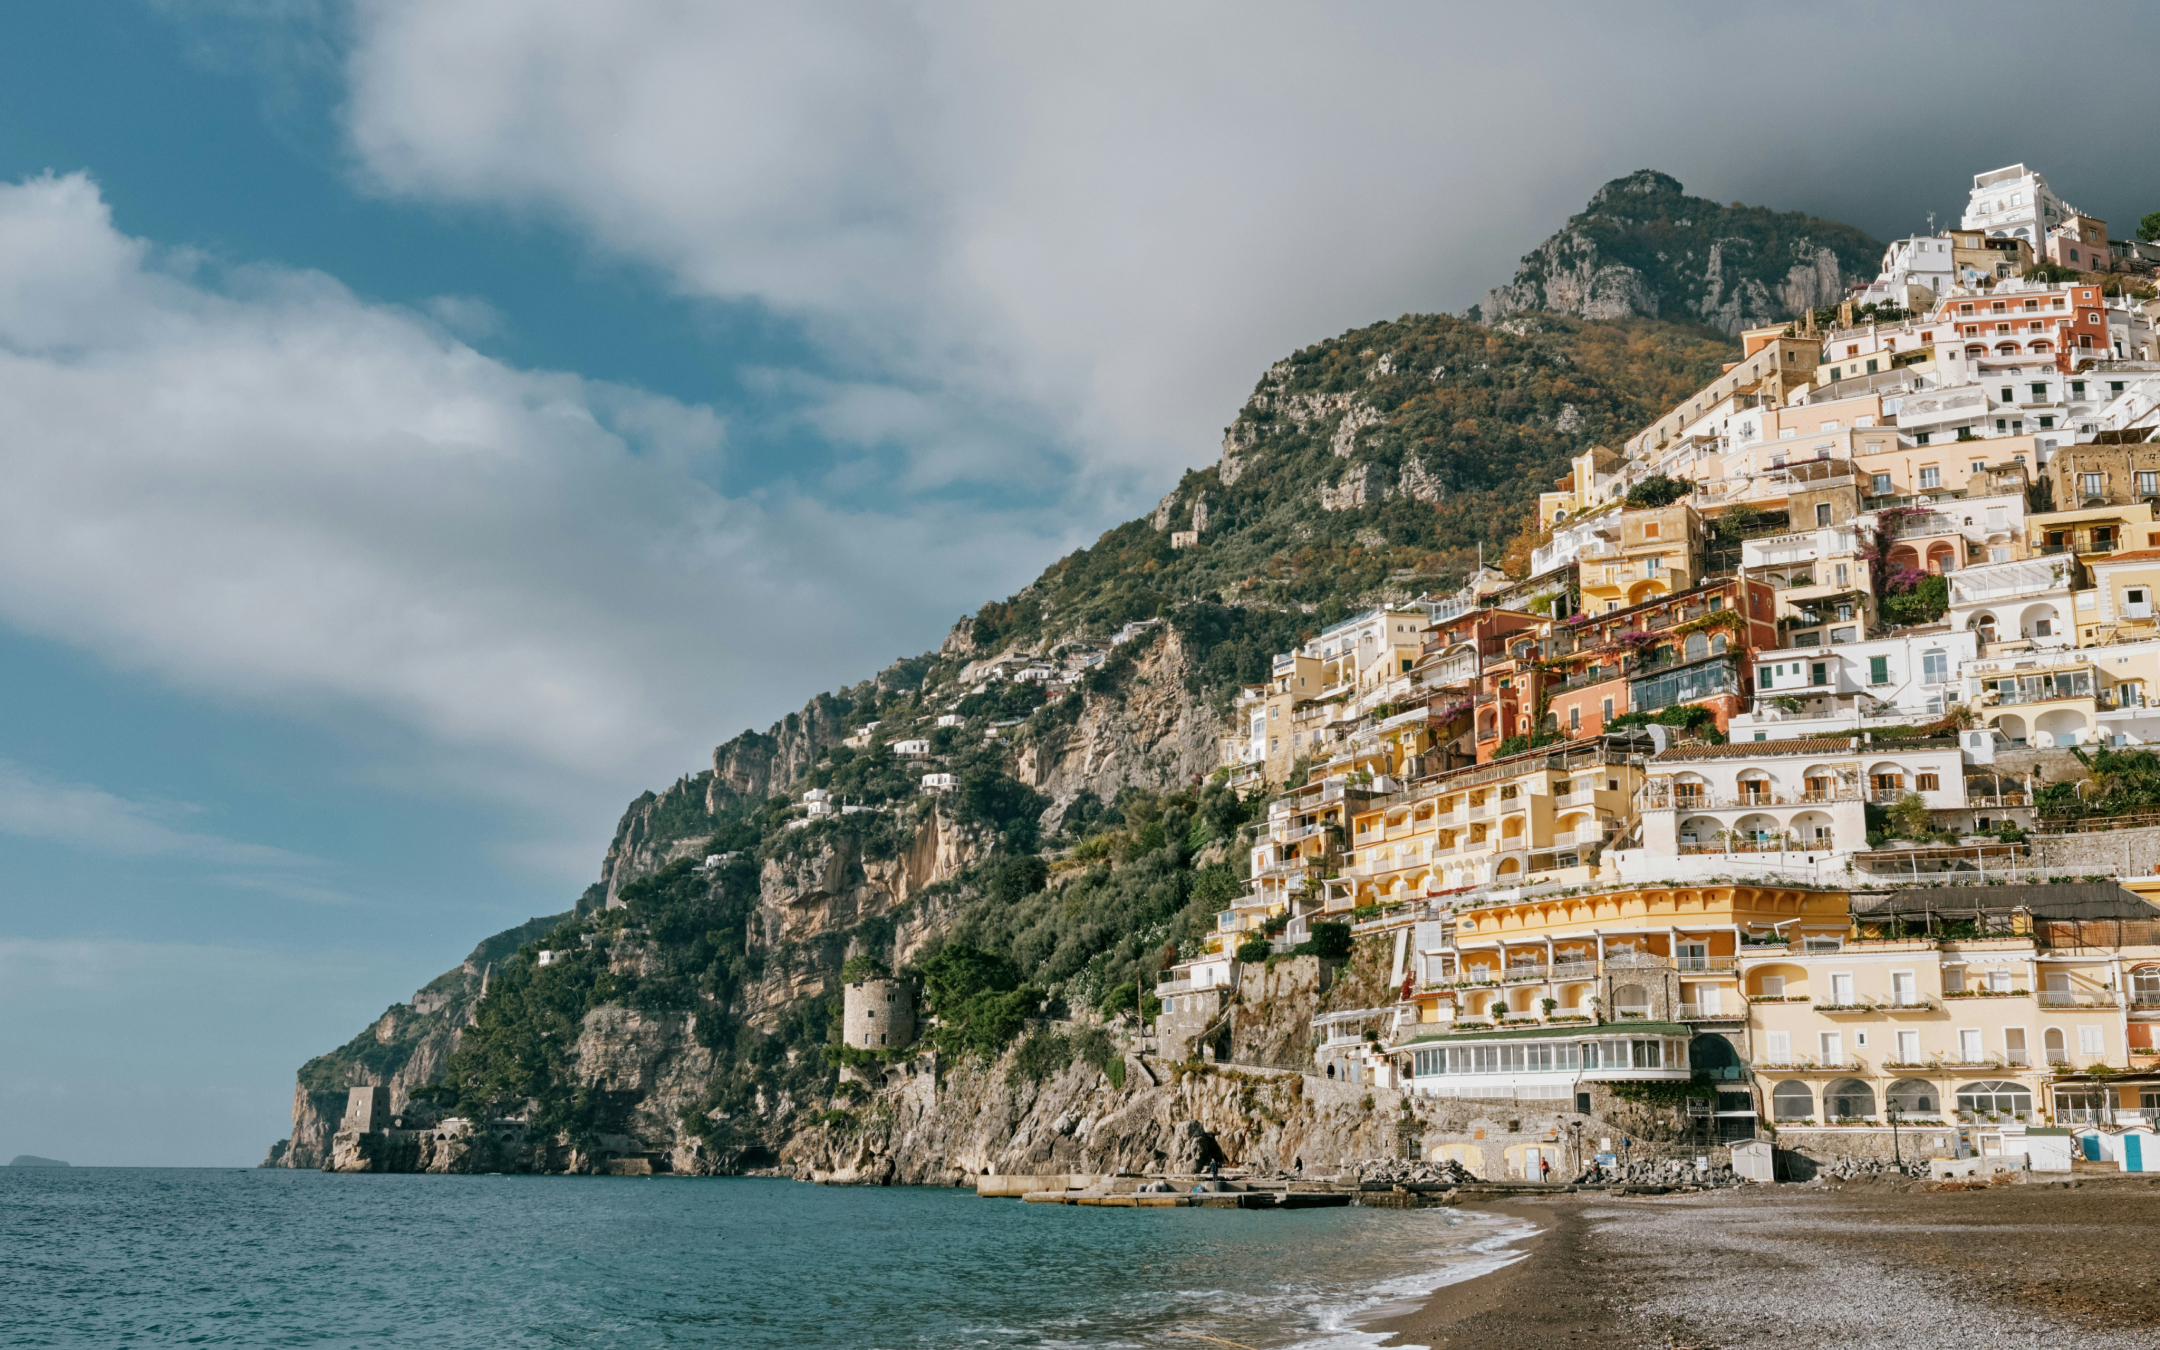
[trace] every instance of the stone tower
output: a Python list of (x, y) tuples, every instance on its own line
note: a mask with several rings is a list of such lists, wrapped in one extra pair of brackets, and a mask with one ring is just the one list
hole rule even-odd
[(846, 1045), (862, 1049), (891, 1049), (911, 1045), (916, 1035), (915, 992), (910, 982), (881, 977), (846, 985), (843, 994), (843, 1032)]

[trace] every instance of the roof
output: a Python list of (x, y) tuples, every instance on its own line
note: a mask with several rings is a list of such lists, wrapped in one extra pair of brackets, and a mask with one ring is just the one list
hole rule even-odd
[(2087, 566), (2101, 568), (2125, 563), (2142, 564), (2160, 562), (2160, 548), (2149, 548), (2095, 556), (2088, 560)]
[(1959, 745), (1956, 737), (1937, 737), (1876, 741), (1855, 745), (1856, 736), (1810, 736), (1775, 740), (1734, 742), (1724, 745), (1681, 746), (1662, 752), (1651, 759), (1651, 764), (1793, 755), (1815, 756), (1923, 749), (1955, 749)]
[(1856, 921), (1925, 914), (1947, 917), (2027, 911), (2042, 919), (2160, 919), (2160, 909), (2113, 881), (1975, 886), (1935, 886), (1904, 889), (1880, 896), (1853, 894), (1850, 911)]
[(1694, 1030), (1685, 1024), (1659, 1021), (1630, 1021), (1619, 1023), (1602, 1023), (1544, 1026), (1523, 1029), (1460, 1033), (1439, 1029), (1392, 1044), (1398, 1050), (1438, 1042), (1449, 1044), (1498, 1041), (1550, 1039), (1570, 1039), (1588, 1036), (1635, 1035), (1692, 1036)]

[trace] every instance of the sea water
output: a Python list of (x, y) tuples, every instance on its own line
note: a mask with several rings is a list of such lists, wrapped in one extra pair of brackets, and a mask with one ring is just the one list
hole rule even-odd
[(1285, 1212), (1086, 1208), (979, 1199), (966, 1190), (822, 1187), (771, 1179), (368, 1176), (281, 1170), (0, 1169), (0, 1346), (742, 1347), (746, 1350), (884, 1350), (903, 1347), (1148, 1347), (1205, 1345), (1193, 1333), (1258, 1347), (1354, 1347), (1378, 1343), (1357, 1324), (1512, 1259), (1508, 1222), (1445, 1210), (1320, 1209)]

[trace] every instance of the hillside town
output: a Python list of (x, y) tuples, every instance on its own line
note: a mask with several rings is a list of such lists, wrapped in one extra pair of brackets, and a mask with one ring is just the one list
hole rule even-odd
[(1976, 175), (1958, 227), (1891, 243), (1878, 273), (1832, 309), (1744, 333), (1739, 361), (1620, 447), (1588, 449), (1542, 499), (1526, 573), (1483, 567), (1456, 593), (1390, 603), (1322, 629), (1239, 694), (1219, 778), (1271, 800), (1243, 895), (1221, 913), (1204, 948), (1163, 973), (1158, 1044), (1206, 1054), (1245, 972), (1337, 925), (1392, 943), (1391, 1000), (1316, 1021), (1316, 1055), (1326, 1074), (1436, 1097), (1511, 1098), (1590, 1113), (1629, 1084), (1717, 1080), (1706, 1132), (1727, 1143), (1773, 1129), (1785, 1146), (1888, 1159), (1898, 1147), (2004, 1157), (2061, 1151), (2160, 1170), (2160, 822), (2083, 813), (2090, 755), (2160, 743), (2160, 355), (2159, 245), (2113, 238), (2026, 165)]

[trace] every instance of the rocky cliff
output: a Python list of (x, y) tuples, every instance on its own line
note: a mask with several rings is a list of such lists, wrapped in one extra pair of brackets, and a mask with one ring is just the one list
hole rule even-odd
[[(503, 932), (346, 1045), (302, 1068), (280, 1165), (378, 1170), (727, 1171), (776, 1166), (833, 1179), (937, 1180), (971, 1170), (1190, 1164), (1211, 1150), (1254, 1164), (1382, 1154), (1396, 1104), (1311, 1073), (1314, 1009), (1374, 1006), (1388, 997), (1371, 952), (1341, 970), (1302, 959), (1255, 971), (1220, 1047), (1230, 1063), (1199, 1070), (1148, 1057), (1133, 1012), (1165, 964), (1193, 951), (1241, 880), (1246, 832), (1266, 808), (1208, 779), (1236, 687), (1268, 678), (1272, 656), (1377, 599), (1448, 589), (1530, 517), (1538, 491), (1589, 445), (1617, 442), (1712, 375), (1733, 353), (1701, 320), (1730, 329), (1778, 306), (1810, 303), (1874, 245), (1843, 226), (1699, 202), (1659, 175), (1612, 184), (1518, 276), (1499, 327), (1446, 315), (1408, 315), (1313, 344), (1268, 367), (1225, 434), (1218, 463), (1187, 473), (1156, 509), (1055, 562), (1030, 586), (960, 622), (939, 646), (713, 749), (710, 766), (629, 804), (599, 873), (572, 912)], [(836, 1045), (843, 967), (855, 960), (917, 980), (930, 1015), (924, 1057), (896, 1064)], [(350, 1087), (385, 1085), (390, 1128), (339, 1132)]]
[(1856, 229), (1795, 212), (1785, 213), (1687, 196), (1678, 180), (1644, 169), (1604, 185), (1586, 207), (1524, 259), (1513, 282), (1490, 291), (1475, 313), (1487, 323), (1532, 311), (1606, 320), (1638, 316), (1700, 322), (1730, 335), (1837, 303), (1851, 281), (1873, 276), (1883, 245)]
[(328, 1162), (332, 1138), (344, 1111), (350, 1087), (388, 1086), (393, 1111), (403, 1112), (415, 1089), (438, 1080), (495, 967), (509, 960), (523, 946), (559, 924), (567, 914), (533, 919), (482, 941), (457, 967), (430, 981), (407, 1002), (393, 1005), (347, 1045), (309, 1061), (300, 1069), (294, 1092), (291, 1136), (273, 1146), (264, 1166), (316, 1169)]

